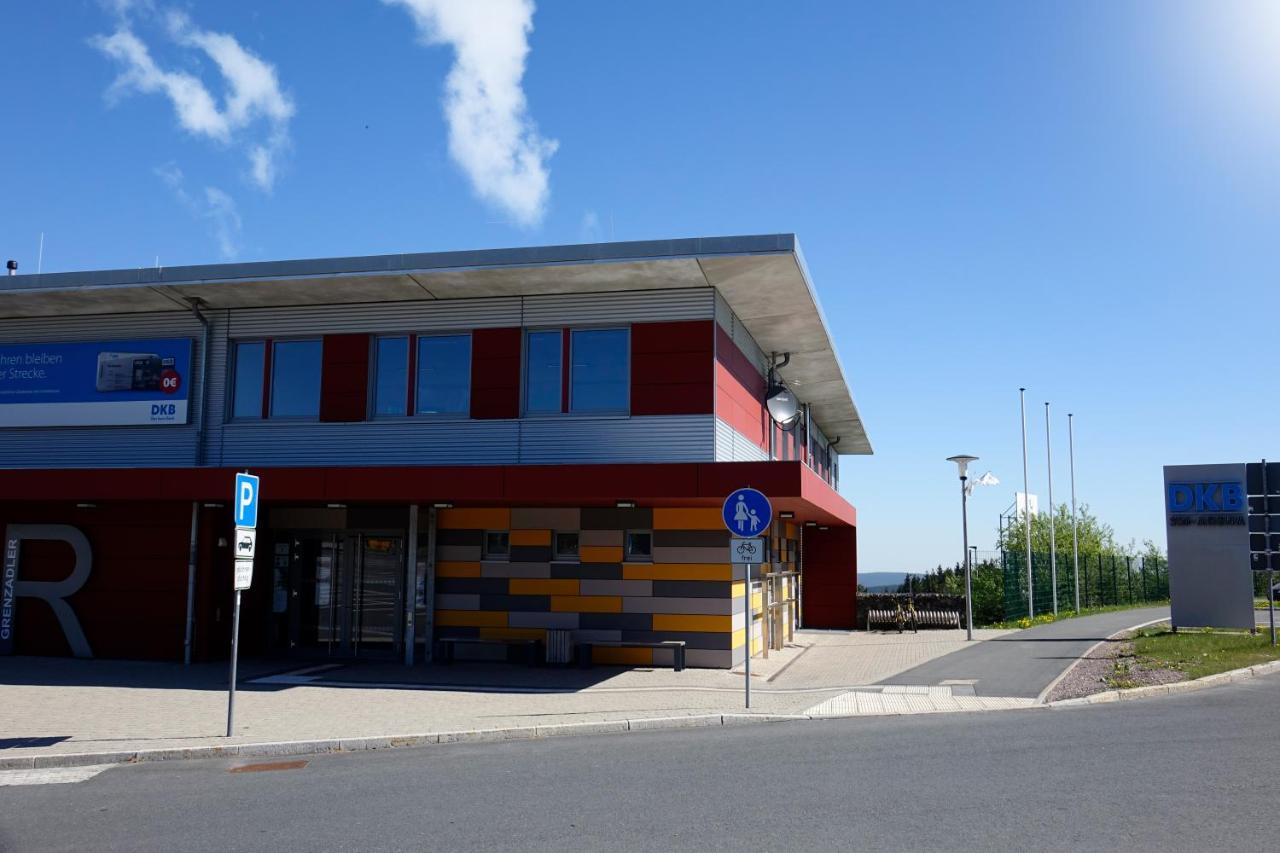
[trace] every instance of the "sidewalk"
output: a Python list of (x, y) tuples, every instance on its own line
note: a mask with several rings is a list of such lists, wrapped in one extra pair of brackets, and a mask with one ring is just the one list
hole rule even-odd
[[(744, 712), (742, 671), (596, 668), (532, 668), (491, 664), (406, 667), (391, 663), (285, 664), (249, 660), (242, 664), (236, 708), (236, 737), (226, 739), (226, 664), (183, 666), (173, 664), (34, 658), (0, 659), (0, 760), (44, 755), (221, 746), (263, 742), (352, 739), (400, 735)], [(752, 713), (797, 714), (823, 701), (965, 647), (963, 631), (932, 631), (915, 634), (801, 631), (787, 649), (752, 661)], [(977, 631), (976, 638), (989, 641), (1010, 631)]]

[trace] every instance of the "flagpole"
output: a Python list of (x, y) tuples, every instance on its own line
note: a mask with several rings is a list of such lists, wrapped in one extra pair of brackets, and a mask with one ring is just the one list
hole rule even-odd
[(1073, 415), (1068, 412), (1069, 446), (1072, 516), (1074, 589), (1075, 595), (1075, 609), (1078, 614), (1081, 610), (1079, 579), (1079, 558), (1074, 466)]
[(1028, 473), (1025, 400), (1025, 387), (1019, 389), (1020, 393), (1020, 401), (1022, 436), (1022, 458), (1024, 477), (1024, 505), (1023, 509), (1026, 553), (1026, 563), (1028, 594), (1028, 618), (1034, 617), (1033, 579), (1032, 566), (1029, 480)]
[(1049, 524), (1052, 595), (1054, 617), (1058, 616), (1058, 594), (1056, 568), (1056, 533), (1055, 520), (1056, 512), (1053, 495), (1052, 460), (1050, 427), (1050, 403), (1046, 401), (1045, 406), (1046, 438), (1047, 468), (1048, 474)]

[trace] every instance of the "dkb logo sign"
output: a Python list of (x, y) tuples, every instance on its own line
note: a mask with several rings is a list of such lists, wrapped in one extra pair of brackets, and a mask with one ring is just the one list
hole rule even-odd
[(1243, 484), (1238, 482), (1208, 482), (1206, 483), (1173, 483), (1168, 485), (1167, 499), (1169, 511), (1173, 513), (1240, 513), (1245, 511), (1246, 501)]

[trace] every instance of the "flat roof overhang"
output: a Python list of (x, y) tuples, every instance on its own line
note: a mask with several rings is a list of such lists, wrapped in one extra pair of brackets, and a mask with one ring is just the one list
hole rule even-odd
[[(804, 464), (797, 461), (774, 462), (630, 464), (539, 466), (308, 467), (251, 467), (262, 478), (261, 499), (266, 504), (430, 504), (445, 501), (456, 507), (478, 506), (614, 506), (617, 501), (634, 501), (637, 506), (684, 507), (719, 507), (734, 489), (750, 486), (767, 494), (776, 512), (794, 512), (797, 520), (834, 525), (856, 525), (856, 509)], [(230, 504), (239, 467), (219, 468), (0, 470), (0, 495), (22, 495), (22, 502), (195, 501)]]
[(810, 407), (815, 421), (842, 454), (869, 454), (873, 452), (794, 234), (778, 234), (282, 261), (22, 275), (0, 278), (0, 319), (186, 310), (194, 298), (210, 309), (461, 299), (715, 287), (764, 352), (791, 353), (791, 362), (778, 373)]

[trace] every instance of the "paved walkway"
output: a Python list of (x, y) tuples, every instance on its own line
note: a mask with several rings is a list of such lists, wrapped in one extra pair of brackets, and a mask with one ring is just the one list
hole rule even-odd
[[(744, 674), (714, 670), (532, 668), (489, 664), (405, 667), (390, 663), (313, 663), (249, 661), (242, 664), (234, 738), (225, 738), (226, 668), (224, 663), (184, 667), (172, 664), (29, 658), (0, 659), (0, 758), (75, 753), (217, 746), (283, 741), (382, 738), (416, 734), (742, 713)], [(967, 643), (963, 631), (923, 631), (917, 634), (802, 631), (787, 648), (752, 662), (752, 713), (765, 714), (907, 713), (1021, 707), (1097, 636), (1159, 615), (1159, 611), (1129, 611), (1018, 632), (975, 631), (976, 643)]]
[(977, 696), (1036, 698), (1048, 685), (1096, 643), (1117, 632), (1137, 624), (1170, 617), (1166, 606), (1118, 611), (1065, 620), (1024, 630), (941, 657), (883, 679), (884, 684), (915, 685), (971, 684)]

